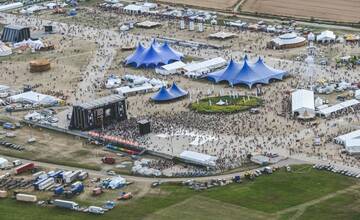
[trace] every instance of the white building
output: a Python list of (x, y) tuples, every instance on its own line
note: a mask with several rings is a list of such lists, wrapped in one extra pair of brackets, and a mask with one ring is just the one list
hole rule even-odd
[(8, 165), (8, 160), (4, 158), (0, 158), (0, 169), (3, 169), (7, 167)]
[(309, 90), (300, 89), (295, 91), (292, 94), (292, 113), (299, 118), (305, 119), (307, 118), (311, 118), (315, 117), (315, 111), (314, 96), (314, 92)]
[(344, 146), (346, 151), (350, 154), (359, 154), (360, 152), (360, 130), (357, 130), (352, 132), (336, 137), (334, 140), (335, 142)]

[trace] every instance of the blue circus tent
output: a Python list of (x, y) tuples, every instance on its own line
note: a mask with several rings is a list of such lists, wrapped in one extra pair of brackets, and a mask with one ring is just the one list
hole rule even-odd
[(152, 100), (158, 102), (162, 102), (171, 101), (185, 96), (189, 93), (188, 92), (180, 88), (174, 83), (173, 84), (169, 89), (168, 89), (164, 86), (155, 94), (151, 97)]
[(141, 44), (139, 43), (134, 53), (125, 59), (125, 65), (130, 65), (137, 68), (143, 67), (148, 68), (154, 68), (161, 65), (165, 65), (173, 62), (181, 60), (183, 58), (183, 54), (180, 53), (171, 48), (167, 43), (160, 44), (153, 40), (150, 46), (146, 48)]
[(238, 63), (233, 60), (230, 61), (228, 65), (224, 69), (211, 73), (207, 75), (208, 80), (218, 83), (224, 81), (228, 82), (231, 85), (245, 84), (251, 88), (255, 84), (261, 83), (262, 84), (269, 84), (270, 80), (273, 79), (282, 80), (287, 73), (286, 71), (274, 69), (275, 68), (270, 67), (264, 63), (263, 59), (259, 57), (256, 62), (252, 63), (251, 64), (247, 57), (245, 55), (243, 63)]
[(170, 88), (169, 87), (169, 92), (179, 97), (184, 96), (185, 96), (189, 93), (188, 92), (178, 87), (176, 83), (174, 82)]

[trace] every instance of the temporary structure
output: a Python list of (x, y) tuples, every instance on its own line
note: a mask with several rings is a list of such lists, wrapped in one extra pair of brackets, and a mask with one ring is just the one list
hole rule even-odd
[(50, 70), (51, 66), (50, 67), (50, 62), (46, 59), (38, 59), (40, 60), (36, 60), (30, 61), (29, 66), (30, 64), (30, 72), (43, 72), (49, 70)]
[(143, 67), (148, 68), (155, 68), (155, 67), (171, 63), (177, 61), (181, 60), (183, 58), (183, 54), (176, 51), (169, 46), (167, 42), (160, 44), (153, 40), (150, 46), (146, 48), (140, 43), (133, 54), (126, 58), (125, 64), (133, 66), (137, 68)]
[(39, 93), (31, 91), (23, 93), (17, 95), (11, 96), (8, 98), (10, 102), (23, 103), (34, 104), (53, 105), (58, 103), (59, 99), (55, 98), (55, 97)]
[(317, 35), (316, 40), (317, 42), (326, 43), (335, 42), (336, 38), (336, 36), (333, 31), (326, 30), (326, 31), (321, 32), (321, 34)]
[(11, 48), (6, 46), (3, 42), (0, 41), (0, 57), (4, 56), (8, 56), (12, 54), (12, 50)]
[(287, 73), (286, 71), (274, 69), (268, 66), (264, 63), (263, 59), (259, 57), (257, 61), (253, 63), (250, 63), (246, 55), (244, 60), (241, 64), (236, 62), (233, 60), (230, 61), (226, 68), (209, 74), (207, 76), (208, 80), (218, 83), (224, 81), (228, 82), (231, 86), (241, 84), (245, 84), (250, 88), (254, 85), (259, 83), (266, 84), (270, 83), (270, 79), (275, 79), (282, 80)]
[(223, 40), (236, 37), (237, 35), (232, 33), (222, 32), (216, 32), (218, 33), (211, 34), (210, 33), (209, 38), (213, 38)]
[(187, 94), (188, 96), (188, 92), (184, 90), (177, 86), (175, 82), (174, 82), (170, 88), (168, 90), (164, 85), (159, 91), (159, 92), (152, 96), (151, 99), (156, 102), (163, 102), (175, 100), (186, 96)]
[(158, 22), (148, 21), (143, 21), (145, 22), (140, 22), (136, 24), (136, 26), (144, 28), (151, 28), (156, 27), (161, 25), (162, 24)]
[(186, 66), (186, 64), (181, 61), (178, 61), (170, 64), (164, 65), (160, 67), (155, 69), (156, 73), (163, 75), (168, 75), (177, 73), (180, 69)]
[(314, 92), (309, 90), (300, 89), (295, 91), (292, 94), (292, 113), (298, 117), (299, 118), (303, 118), (303, 119), (316, 117), (315, 116), (315, 111), (314, 96)]
[(294, 33), (289, 33), (281, 35), (273, 39), (268, 45), (268, 47), (276, 49), (284, 49), (300, 47), (305, 45), (306, 44), (306, 40), (304, 37), (300, 36), (297, 35), (299, 34), (292, 32)]
[(201, 165), (214, 167), (216, 164), (217, 157), (192, 151), (183, 151), (180, 155), (179, 157), (182, 159), (195, 164)]

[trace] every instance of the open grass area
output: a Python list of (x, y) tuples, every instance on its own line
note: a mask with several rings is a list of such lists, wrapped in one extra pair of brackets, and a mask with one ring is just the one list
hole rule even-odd
[(336, 220), (340, 219), (353, 220), (360, 219), (360, 194), (359, 190), (354, 192), (350, 192), (345, 194), (338, 195), (330, 199), (315, 205), (306, 209), (306, 211), (298, 218), (301, 220)]
[[(262, 100), (260, 98), (254, 97), (249, 97), (241, 96), (237, 97), (225, 96), (221, 96), (217, 97), (211, 97), (202, 99), (197, 102), (191, 104), (190, 108), (195, 111), (197, 112), (204, 113), (233, 113), (241, 111), (249, 110), (251, 108), (260, 106), (262, 104)], [(223, 102), (220, 106), (219, 102)]]
[[(102, 216), (97, 216), (48, 207), (39, 207), (35, 205), (16, 202), (12, 199), (0, 199), (0, 212), (3, 220), (16, 220), (20, 219), (33, 220), (53, 220), (79, 220), (104, 219), (108, 220), (117, 219), (145, 219), (149, 220), (196, 219), (204, 220), (223, 219), (289, 219), (297, 212), (293, 211), (286, 213), (278, 214), (277, 211), (302, 204), (349, 187), (355, 184), (357, 180), (327, 172), (314, 170), (309, 166), (294, 166), (292, 174), (284, 171), (278, 171), (272, 175), (262, 176), (252, 182), (246, 181), (241, 184), (231, 184), (225, 187), (211, 189), (207, 191), (197, 192), (176, 184), (165, 184), (156, 190), (152, 190), (143, 197), (136, 198), (127, 203), (121, 203), (113, 210)], [(359, 210), (360, 198), (359, 194), (344, 194), (309, 208), (309, 212), (303, 213), (302, 219), (321, 219), (359, 219)], [(335, 218), (331, 213), (336, 214), (339, 218)], [(88, 203), (84, 200), (83, 205)]]

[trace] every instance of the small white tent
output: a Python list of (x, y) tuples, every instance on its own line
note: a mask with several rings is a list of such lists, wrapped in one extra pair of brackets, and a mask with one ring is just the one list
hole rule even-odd
[(292, 94), (292, 112), (294, 115), (297, 114), (299, 118), (310, 118), (315, 116), (315, 111), (314, 96), (314, 92), (309, 90), (300, 89), (295, 91)]
[(0, 57), (4, 56), (8, 56), (12, 54), (12, 50), (11, 48), (6, 46), (3, 42), (0, 41)]

